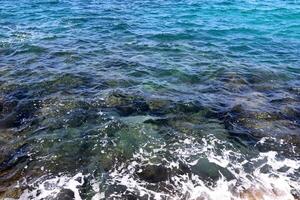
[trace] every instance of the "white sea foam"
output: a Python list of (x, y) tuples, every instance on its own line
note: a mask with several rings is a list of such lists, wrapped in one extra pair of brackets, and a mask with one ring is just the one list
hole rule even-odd
[[(113, 193), (105, 197), (105, 191), (102, 191), (103, 185), (117, 185), (126, 186), (127, 192), (141, 196), (146, 196), (150, 199), (173, 199), (236, 200), (240, 199), (289, 200), (294, 199), (292, 192), (299, 192), (300, 184), (300, 178), (296, 174), (300, 167), (300, 161), (286, 158), (279, 158), (277, 152), (271, 151), (263, 153), (258, 153), (253, 156), (244, 155), (227, 143), (217, 139), (213, 135), (198, 141), (192, 137), (183, 139), (176, 143), (172, 144), (163, 144), (159, 147), (150, 151), (141, 148), (128, 162), (116, 165), (109, 173), (109, 178), (104, 183), (94, 179), (89, 183), (92, 187), (94, 195), (93, 200), (110, 198), (115, 199), (121, 198), (124, 193)], [(209, 184), (199, 176), (193, 173), (187, 173), (183, 174), (175, 173), (170, 176), (165, 182), (169, 187), (162, 189), (156, 188), (154, 183), (150, 183), (142, 180), (136, 175), (143, 166), (151, 164), (156, 165), (161, 164), (160, 161), (171, 171), (179, 168), (181, 162), (190, 167), (196, 165), (201, 158), (207, 158), (210, 163), (214, 163), (219, 166), (229, 171), (235, 177), (229, 180), (221, 174), (219, 179), (213, 184)], [(80, 199), (79, 187), (83, 184), (83, 174), (78, 174), (73, 177), (64, 176), (52, 178), (41, 182), (42, 178), (32, 185), (35, 189), (31, 191), (26, 190), (20, 199), (26, 199), (31, 196), (37, 199), (41, 199), (47, 196), (56, 196), (62, 188), (69, 189), (74, 192), (76, 199)], [(172, 156), (171, 160), (165, 155), (169, 152)], [(154, 156), (162, 158), (153, 161)], [(267, 171), (262, 170), (267, 167)], [(79, 177), (82, 181), (78, 182)], [(279, 170), (285, 168), (287, 170)]]
[(83, 178), (85, 177), (81, 174), (83, 173), (79, 173), (72, 177), (66, 176), (62, 176), (50, 178), (43, 181), (43, 179), (46, 177), (42, 177), (35, 182), (36, 183), (30, 184), (30, 188), (35, 188), (32, 190), (25, 190), (23, 194), (22, 194), (20, 198), (21, 200), (32, 199), (41, 200), (39, 199), (44, 199), (47, 197), (56, 197), (62, 189), (67, 189), (71, 190), (74, 194), (75, 200), (80, 200), (82, 199), (79, 193), (79, 187), (84, 183)]
[[(265, 153), (259, 153), (256, 157), (249, 159), (237, 151), (226, 149), (226, 143), (212, 137), (203, 139), (201, 144), (191, 138), (180, 141), (173, 150), (172, 155), (176, 155), (179, 160), (190, 166), (195, 165), (198, 161), (199, 157), (204, 157), (208, 158), (209, 162), (214, 163), (228, 170), (234, 175), (235, 179), (229, 181), (223, 176), (212, 186), (208, 186), (198, 175), (194, 174), (175, 175), (170, 177), (169, 185), (172, 185), (173, 191), (167, 192), (159, 192), (147, 189), (150, 183), (137, 179), (135, 175), (135, 169), (144, 164), (156, 164), (150, 162), (151, 153), (141, 150), (133, 157), (140, 162), (131, 162), (127, 167), (122, 166), (113, 170), (110, 175), (111, 179), (111, 184), (118, 184), (127, 186), (128, 190), (137, 193), (142, 196), (146, 194), (155, 199), (208, 199), (215, 200), (222, 199), (226, 200), (237, 199), (279, 199), (283, 200), (294, 199), (291, 193), (293, 189), (300, 188), (299, 181), (299, 177), (293, 180), (291, 177), (295, 177), (296, 170), (299, 170), (300, 164), (299, 160), (285, 159), (281, 160), (277, 158), (277, 152), (272, 151)], [(178, 168), (179, 163), (168, 162), (167, 168)], [(216, 145), (223, 146), (222, 152), (218, 154), (215, 148)], [(167, 148), (172, 152), (172, 148), (164, 146), (155, 152), (162, 152)], [(263, 174), (262, 167), (269, 166), (269, 172)], [(284, 167), (290, 168), (284, 172), (277, 171)], [(245, 166), (251, 167), (250, 171), (244, 170)]]

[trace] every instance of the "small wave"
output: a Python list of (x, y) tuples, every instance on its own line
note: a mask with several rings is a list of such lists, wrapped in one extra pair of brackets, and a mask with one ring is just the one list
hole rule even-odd
[[(92, 199), (123, 199), (131, 195), (148, 199), (199, 199), (216, 200), (220, 199), (229, 200), (251, 199), (278, 200), (288, 200), (295, 199), (299, 193), (299, 176), (296, 175), (300, 167), (300, 161), (284, 158), (279, 158), (277, 152), (271, 151), (264, 153), (259, 153), (252, 157), (246, 156), (242, 154), (236, 149), (230, 149), (226, 143), (212, 136), (198, 141), (194, 138), (188, 138), (180, 140), (172, 145), (164, 144), (150, 151), (140, 149), (129, 162), (119, 164), (108, 172), (108, 178), (104, 183), (96, 178), (87, 183), (91, 185), (93, 195)], [(75, 199), (82, 199), (80, 195), (80, 188), (84, 183), (84, 177), (91, 176), (79, 173), (74, 176), (64, 176), (56, 177), (44, 180), (44, 176), (31, 185), (34, 189), (25, 191), (20, 199), (26, 199), (31, 198), (38, 199), (42, 199), (49, 196), (56, 197), (59, 195), (73, 195)], [(151, 166), (155, 168), (157, 174), (161, 173), (162, 179), (155, 179), (149, 182), (151, 171)], [(211, 181), (205, 180), (205, 175), (213, 176), (213, 174), (218, 174), (218, 179)], [(205, 165), (201, 172), (197, 172), (193, 169), (198, 165)], [(143, 173), (144, 168), (148, 166), (148, 174)], [(214, 172), (210, 171), (214, 166), (218, 166)], [(267, 138), (263, 138), (259, 143), (264, 143)], [(171, 154), (168, 158), (167, 148)], [(109, 192), (110, 187), (116, 188)], [(160, 156), (164, 157), (161, 159), (155, 159)], [(221, 151), (215, 147), (222, 147)], [(229, 173), (233, 177), (228, 177)]]
[(23, 194), (20, 196), (20, 200), (31, 199), (37, 199), (37, 200), (53, 197), (53, 198), (62, 196), (69, 196), (76, 200), (81, 200), (82, 198), (80, 196), (78, 188), (83, 185), (84, 181), (83, 182), (84, 175), (83, 177), (82, 173), (79, 173), (74, 176), (73, 177), (65, 175), (55, 177), (44, 180), (45, 176), (40, 178), (34, 183), (30, 185), (30, 186), (35, 189), (31, 190), (25, 190)]

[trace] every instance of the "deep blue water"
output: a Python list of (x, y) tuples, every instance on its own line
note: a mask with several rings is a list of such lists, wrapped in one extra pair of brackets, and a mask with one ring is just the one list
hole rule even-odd
[(214, 0), (114, 1), (86, 0), (1, 0), (0, 5), (0, 198), (41, 199), (159, 199), (295, 199), (300, 197), (300, 0)]

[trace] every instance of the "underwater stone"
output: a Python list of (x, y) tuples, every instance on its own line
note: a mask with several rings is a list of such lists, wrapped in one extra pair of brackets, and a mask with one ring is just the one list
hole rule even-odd
[(135, 200), (139, 199), (138, 196), (137, 196), (133, 194), (126, 194), (125, 196), (127, 200)]
[(113, 184), (115, 185), (109, 185), (105, 192), (105, 197), (109, 197), (111, 194), (118, 193), (122, 193), (126, 192), (127, 187), (123, 185), (119, 185)]
[(276, 171), (285, 173), (291, 168), (289, 166), (284, 166), (280, 168)]
[(108, 172), (113, 166), (115, 161), (113, 155), (109, 154), (108, 155), (100, 159), (102, 160), (100, 160), (101, 166), (105, 172)]
[(114, 120), (107, 122), (104, 126), (99, 129), (100, 132), (107, 134), (108, 137), (114, 137), (116, 133), (122, 129), (127, 127), (126, 124), (121, 121), (117, 120)]
[(221, 178), (221, 173), (227, 180), (231, 180), (235, 178), (234, 177), (232, 173), (228, 170), (216, 164), (211, 162), (206, 158), (202, 158), (200, 159), (199, 159), (196, 165), (191, 166), (191, 169), (193, 173), (198, 175), (199, 176), (204, 180), (210, 181), (214, 181), (214, 182)]
[(293, 120), (293, 119), (297, 120), (298, 119), (299, 121), (300, 117), (300, 106), (298, 107), (287, 106), (283, 108), (283, 110), (282, 108), (280, 112), (285, 118)]
[(0, 128), (7, 129), (5, 128), (10, 128), (19, 126), (20, 125), (18, 121), (15, 119), (17, 118), (17, 114), (15, 113), (11, 113), (11, 114), (7, 116), (3, 119), (0, 120)]
[(291, 193), (295, 199), (296, 200), (300, 200), (300, 192), (295, 189), (293, 189), (292, 188)]
[(116, 91), (108, 95), (105, 100), (108, 107), (116, 108), (116, 109), (120, 115), (125, 116), (126, 116), (137, 113), (143, 113), (148, 111), (149, 109), (149, 107), (144, 99), (141, 97), (129, 94), (123, 94), (122, 92)]
[(4, 162), (0, 163), (0, 171), (10, 169), (19, 164), (20, 163), (26, 162), (29, 157), (27, 153), (28, 148), (27, 150), (28, 145), (25, 144), (20, 147), (13, 152), (11, 154)]
[(168, 125), (170, 120), (169, 118), (159, 118), (155, 119), (149, 119), (143, 122), (146, 123), (153, 124), (161, 126), (164, 125)]
[(88, 115), (87, 111), (86, 111), (82, 109), (75, 109), (77, 110), (72, 110), (69, 115), (67, 121), (68, 125), (71, 127), (78, 127), (83, 124), (86, 120), (88, 116)]
[(171, 102), (167, 100), (161, 99), (152, 99), (148, 101), (147, 102), (147, 103), (149, 107), (149, 109), (153, 112), (163, 112), (161, 111), (168, 109), (171, 104)]
[(83, 76), (84, 75), (75, 74), (65, 73), (65, 74), (57, 76), (54, 80), (49, 83), (49, 86), (55, 88), (59, 88), (63, 86), (67, 88), (69, 88), (78, 87), (88, 83), (90, 81), (87, 75)]
[(272, 171), (272, 166), (268, 165), (270, 164), (266, 164), (260, 168), (260, 172), (263, 173), (267, 174), (270, 173), (271, 169)]
[(116, 106), (120, 106), (129, 104), (136, 100), (143, 100), (133, 95), (129, 94), (125, 94), (120, 91), (115, 91), (111, 93), (105, 98), (105, 100), (107, 105), (112, 107)]
[(240, 104), (233, 106), (231, 110), (227, 113), (225, 114), (230, 114), (228, 115), (232, 116), (233, 120), (237, 120), (240, 118), (249, 118), (261, 120), (261, 119), (270, 120), (275, 120), (282, 119), (282, 115), (281, 117), (280, 113), (274, 112), (254, 111), (251, 111), (246, 109), (245, 107)]
[(142, 113), (147, 111), (148, 109), (147, 105), (145, 103), (141, 102), (135, 102), (134, 104), (123, 106), (118, 106), (116, 107), (118, 111), (119, 114), (123, 116), (126, 116), (137, 113)]
[(260, 120), (253, 120), (249, 118), (241, 120), (243, 126), (246, 128), (251, 131), (251, 135), (252, 135), (259, 138), (269, 136), (280, 138), (284, 138), (286, 136), (290, 136), (297, 135), (298, 132), (299, 134), (300, 129), (295, 122), (287, 120), (276, 120), (272, 121)]
[(142, 179), (148, 182), (155, 183), (168, 180), (169, 174), (169, 170), (165, 167), (161, 165), (146, 165), (148, 166), (144, 166), (141, 168), (141, 172), (138, 172), (137, 175)]
[(20, 188), (12, 187), (14, 188), (10, 188), (7, 190), (2, 194), (1, 193), (0, 191), (0, 199), (19, 199), (22, 194), (22, 189)]
[(13, 111), (18, 104), (18, 100), (17, 100), (15, 98), (8, 100), (4, 100), (2, 103), (1, 101), (2, 105), (2, 110), (3, 114), (7, 114)]
[(33, 117), (38, 107), (39, 103), (40, 102), (36, 101), (26, 100), (28, 101), (23, 101), (19, 102), (15, 109), (9, 114), (5, 116), (1, 121), (0, 119), (0, 128), (10, 128), (17, 127), (23, 124), (24, 122), (25, 121)]
[[(269, 136), (278, 138), (282, 138), (286, 135), (295, 135), (298, 131), (299, 127), (297, 127), (297, 117), (293, 116), (289, 116), (280, 112), (276, 111), (257, 111), (249, 110), (244, 106), (239, 104), (231, 108), (229, 112), (225, 112), (222, 116), (218, 117), (223, 121), (226, 129), (230, 131), (228, 132), (232, 135), (246, 141), (252, 141), (256, 143), (260, 138)], [(294, 115), (294, 113), (290, 115)]]
[(56, 200), (70, 200), (75, 199), (75, 196), (73, 191), (69, 189), (62, 189), (57, 195), (55, 199)]
[(200, 111), (204, 108), (203, 107), (200, 102), (194, 101), (192, 102), (176, 102), (174, 106), (171, 110), (171, 112), (175, 112), (176, 113), (180, 112), (185, 113), (195, 113)]
[(115, 88), (119, 86), (123, 87), (127, 87), (132, 86), (136, 84), (137, 84), (134, 80), (126, 79), (128, 80), (116, 79), (108, 79), (103, 81), (103, 86), (101, 87), (110, 88)]
[(191, 170), (189, 166), (181, 161), (179, 161), (179, 166), (178, 170), (177, 168), (175, 172), (182, 175), (185, 174), (190, 174), (191, 172)]

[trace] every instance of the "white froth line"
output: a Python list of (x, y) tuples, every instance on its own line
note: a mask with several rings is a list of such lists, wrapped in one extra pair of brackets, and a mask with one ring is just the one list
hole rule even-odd
[[(43, 178), (43, 177), (38, 180), (34, 183), (32, 185), (38, 184), (38, 187), (33, 190), (34, 191), (25, 190), (19, 199), (22, 200), (26, 200), (32, 197), (35, 199), (39, 200), (51, 196), (55, 197), (61, 190), (62, 189), (69, 189), (74, 192), (74, 194), (75, 200), (82, 200), (82, 199), (79, 193), (78, 186), (79, 186), (83, 185), (83, 177), (84, 177), (82, 173), (78, 173), (73, 177), (69, 177), (65, 176), (61, 177), (57, 177), (46, 180), (41, 183), (38, 183), (41, 179)], [(45, 184), (49, 184), (54, 186), (50, 189), (45, 187)], [(80, 183), (75, 179), (79, 179), (77, 178), (81, 178), (81, 183)], [(37, 195), (37, 193), (39, 190), (41, 194)]]

